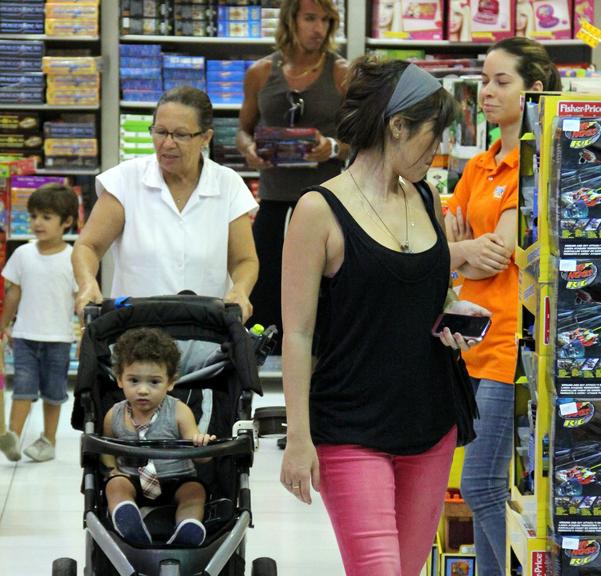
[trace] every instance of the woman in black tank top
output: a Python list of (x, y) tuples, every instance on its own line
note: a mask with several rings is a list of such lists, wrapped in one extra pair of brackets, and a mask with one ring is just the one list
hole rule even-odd
[[(456, 419), (452, 396), (448, 347), (466, 349), (473, 343), (447, 330), (438, 338), (431, 336), (432, 325), (443, 310), (472, 315), (488, 315), (487, 311), (469, 302), (456, 301), (449, 287), (450, 265), (449, 251), (441, 225), (440, 201), (424, 180), (443, 132), (455, 113), (456, 103), (434, 78), (414, 65), (398, 61), (379, 63), (364, 58), (354, 65), (338, 125), (338, 137), (350, 144), (355, 158), (346, 172), (305, 193), (292, 218), (284, 246), (283, 281), (283, 366), (289, 437), (281, 471), (281, 482), (301, 501), (311, 503), (311, 486), (320, 491), (335, 530), (347, 575), (417, 576), (429, 553), (439, 518), (456, 440)], [(318, 360), (313, 373), (311, 355), (314, 332), (318, 332)]]

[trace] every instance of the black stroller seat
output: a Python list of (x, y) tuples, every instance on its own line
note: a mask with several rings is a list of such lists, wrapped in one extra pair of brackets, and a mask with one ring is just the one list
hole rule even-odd
[[(82, 430), (81, 461), (83, 469), (84, 521), (86, 532), (86, 558), (85, 575), (208, 576), (245, 576), (245, 535), (252, 522), (249, 476), (257, 441), (257, 426), (251, 418), (252, 394), (262, 394), (258, 375), (257, 358), (264, 358), (272, 335), (253, 336), (241, 324), (239, 306), (226, 304), (218, 299), (186, 295), (105, 301), (100, 308), (87, 308), (85, 313), (98, 316), (87, 324), (82, 340), (72, 419), (73, 428)], [(206, 432), (217, 435), (217, 440), (200, 448), (187, 441), (140, 440), (132, 442), (102, 437), (103, 419), (108, 410), (124, 397), (111, 370), (111, 347), (124, 331), (141, 326), (161, 328), (181, 346), (189, 347), (200, 341), (209, 354), (179, 371), (182, 375), (171, 393), (189, 405), (198, 421), (208, 414)], [(174, 506), (164, 506), (142, 511), (154, 542), (147, 546), (134, 546), (123, 540), (113, 528), (104, 494), (105, 470), (100, 458), (103, 453), (144, 462), (149, 459), (212, 459), (206, 464), (196, 465), (199, 476), (209, 493), (203, 522), (207, 529), (207, 537), (201, 547), (174, 547), (164, 544), (174, 528)], [(262, 558), (253, 562), (253, 576), (274, 576), (277, 572), (274, 560)], [(64, 559), (59, 559), (57, 574), (66, 575)], [(207, 390), (213, 400), (207, 412)]]

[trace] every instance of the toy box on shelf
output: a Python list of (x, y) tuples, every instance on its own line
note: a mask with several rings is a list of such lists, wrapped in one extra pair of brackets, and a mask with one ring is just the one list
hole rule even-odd
[(513, 0), (497, 0), (493, 1), (479, 0), (450, 0), (447, 4), (447, 39), (452, 41), (471, 42), (494, 42), (501, 39), (513, 36), (515, 27), (514, 20), (515, 13), (513, 7)]
[(573, 0), (517, 0), (515, 7), (516, 36), (525, 36), (539, 40), (555, 40), (572, 38)]
[(443, 38), (443, 8), (441, 0), (398, 0), (394, 2), (387, 0), (372, 0), (372, 28), (371, 35), (375, 38), (392, 38), (410, 40), (439, 40)]

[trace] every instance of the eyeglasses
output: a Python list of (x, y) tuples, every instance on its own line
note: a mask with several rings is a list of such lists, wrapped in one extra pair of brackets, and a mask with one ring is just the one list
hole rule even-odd
[(294, 127), (302, 118), (304, 110), (304, 100), (301, 96), (299, 91), (295, 90), (291, 90), (286, 95), (287, 99), (290, 104), (290, 107), (287, 111), (285, 117), (287, 123), (289, 127)]
[(205, 133), (202, 131), (191, 133), (180, 131), (169, 131), (161, 128), (157, 128), (153, 126), (149, 126), (149, 133), (155, 138), (160, 141), (164, 140), (170, 135), (173, 141), (180, 144), (189, 143), (193, 138)]

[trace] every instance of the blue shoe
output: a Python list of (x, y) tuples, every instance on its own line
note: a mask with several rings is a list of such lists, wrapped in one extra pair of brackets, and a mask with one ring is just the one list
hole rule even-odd
[(113, 511), (112, 516), (113, 525), (120, 536), (129, 543), (136, 545), (148, 545), (152, 543), (151, 537), (142, 518), (140, 511), (136, 504), (130, 501), (124, 501), (117, 505)]
[(167, 542), (167, 544), (177, 546), (191, 546), (196, 547), (201, 545), (205, 539), (206, 535), (206, 530), (204, 526), (200, 521), (193, 519), (186, 519), (179, 523), (170, 539)]

